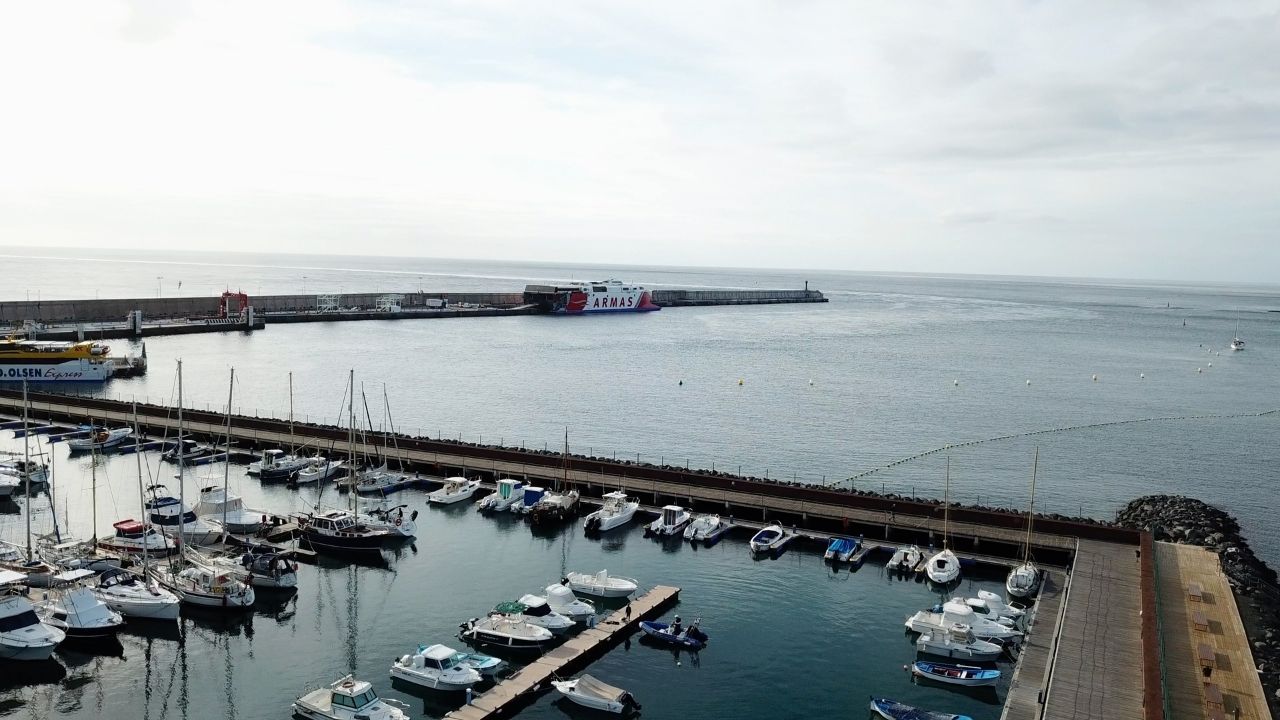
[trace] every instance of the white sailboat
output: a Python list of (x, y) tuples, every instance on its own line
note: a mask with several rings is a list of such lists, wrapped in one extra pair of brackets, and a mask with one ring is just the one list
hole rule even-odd
[(1239, 319), (1237, 316), (1236, 329), (1233, 339), (1230, 344), (1230, 349), (1233, 351), (1245, 350), (1245, 341), (1240, 338), (1239, 327)]
[(926, 567), (926, 574), (931, 581), (940, 585), (945, 585), (960, 579), (960, 566), (958, 557), (947, 547), (949, 528), (949, 458), (947, 462), (946, 483), (944, 494), (944, 524), (942, 542), (942, 550), (928, 559)]
[(1027, 521), (1027, 534), (1023, 550), (1023, 563), (1011, 570), (1007, 577), (1005, 587), (1010, 597), (1025, 598), (1032, 596), (1038, 591), (1041, 580), (1040, 570), (1031, 560), (1030, 555), (1034, 514), (1035, 485), (1038, 466), (1038, 447), (1033, 462), (1033, 474), (1031, 482), (1031, 491)]

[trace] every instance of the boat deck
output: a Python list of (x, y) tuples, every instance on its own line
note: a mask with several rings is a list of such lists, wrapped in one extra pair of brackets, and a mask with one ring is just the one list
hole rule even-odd
[[(1235, 599), (1217, 556), (1204, 548), (1160, 542), (1155, 545), (1158, 584), (1157, 589), (1168, 704), (1171, 718), (1211, 718), (1215, 709), (1222, 717), (1255, 720), (1269, 720), (1271, 716)], [(1204, 682), (1201, 668), (1212, 664), (1211, 687)], [(1201, 645), (1208, 649), (1202, 658)]]
[[(534, 698), (536, 693), (550, 687), (549, 680), (568, 676), (582, 669), (591, 661), (623, 639), (638, 630), (639, 622), (655, 616), (679, 597), (679, 588), (668, 586), (657, 586), (630, 602), (628, 606), (614, 612), (591, 628), (587, 629), (518, 671), (487, 691), (473, 699), (472, 703), (445, 715), (445, 720), (489, 720), (493, 718), (509, 717)], [(631, 613), (629, 618), (626, 612), (628, 607)]]

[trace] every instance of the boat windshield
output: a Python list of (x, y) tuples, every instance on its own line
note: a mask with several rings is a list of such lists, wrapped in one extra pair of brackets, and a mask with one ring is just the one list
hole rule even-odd
[(24, 612), (4, 617), (0, 617), (0, 632), (11, 632), (19, 629), (38, 625), (40, 621), (33, 610), (28, 610)]

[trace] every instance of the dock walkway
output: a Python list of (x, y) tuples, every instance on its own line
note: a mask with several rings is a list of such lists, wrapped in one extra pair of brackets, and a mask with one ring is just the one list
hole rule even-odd
[(628, 606), (614, 612), (594, 627), (588, 629), (526, 666), (477, 697), (471, 703), (445, 715), (445, 720), (486, 720), (511, 716), (526, 703), (533, 700), (536, 693), (548, 687), (552, 679), (566, 678), (586, 667), (589, 663), (638, 629), (639, 622), (655, 616), (678, 598), (679, 588), (668, 586), (657, 586), (630, 602)]
[(1047, 684), (1066, 591), (1066, 574), (1058, 571), (1044, 571), (1042, 584), (1027, 630), (1027, 638), (1020, 649), (1018, 662), (1014, 671), (1001, 720), (1039, 720), (1044, 690)]

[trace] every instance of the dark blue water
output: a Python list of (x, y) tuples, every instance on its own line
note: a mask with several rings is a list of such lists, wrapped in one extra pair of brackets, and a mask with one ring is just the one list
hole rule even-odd
[[(254, 292), (386, 290), (518, 290), (528, 280), (617, 276), (659, 287), (800, 287), (806, 279), (832, 299), (824, 305), (672, 309), (646, 315), (569, 318), (536, 317), (273, 326), (261, 333), (156, 338), (147, 342), (150, 375), (105, 386), (108, 396), (171, 400), (175, 358), (185, 359), (187, 398), (202, 407), (225, 404), (227, 368), (237, 368), (236, 405), (245, 412), (285, 416), (288, 372), (293, 372), (298, 417), (335, 419), (346, 369), (354, 367), (379, 422), (384, 386), (399, 428), (486, 442), (558, 447), (567, 427), (573, 451), (675, 462), (813, 482), (834, 482), (934, 447), (1032, 431), (1156, 417), (1187, 418), (1063, 431), (960, 447), (860, 478), (860, 486), (941, 496), (944, 461), (950, 457), (953, 496), (964, 502), (1025, 506), (1032, 453), (1041, 450), (1037, 504), (1043, 511), (1108, 516), (1134, 495), (1157, 491), (1195, 494), (1233, 511), (1265, 558), (1280, 558), (1280, 539), (1269, 510), (1280, 464), (1279, 417), (1191, 418), (1262, 412), (1280, 406), (1276, 347), (1280, 337), (1278, 290), (1136, 283), (654, 268), (602, 268), (391, 259), (205, 256), (152, 265), (117, 256), (104, 263), (5, 258), (18, 277), (47, 279), (40, 297), (154, 295), (157, 274), (171, 291), (213, 293), (228, 285)], [(638, 694), (651, 718), (698, 710), (751, 716), (858, 715), (868, 692), (882, 693), (985, 719), (999, 714), (982, 699), (911, 685), (899, 668), (911, 658), (900, 618), (932, 600), (922, 585), (889, 582), (874, 565), (833, 577), (812, 553), (791, 551), (778, 561), (752, 562), (739, 540), (708, 551), (659, 547), (633, 534), (609, 542), (533, 537), (523, 525), (501, 525), (465, 512), (427, 512), (419, 542), (382, 568), (309, 568), (295, 605), (231, 628), (187, 621), (184, 646), (169, 638), (125, 638), (123, 658), (63, 659), (70, 676), (58, 685), (25, 686), (0, 697), (16, 716), (279, 717), (305, 685), (354, 669), (386, 688), (386, 666), (415, 643), (451, 638), (458, 622), (555, 579), (561, 568), (610, 570), (683, 587), (681, 613), (703, 616), (714, 641), (698, 665), (637, 644), (614, 651), (591, 671)], [(131, 463), (113, 458), (103, 471), (98, 528), (132, 513), (137, 491)], [(239, 478), (232, 482), (250, 501), (281, 512), (307, 505), (294, 494)], [(86, 464), (68, 480), (69, 516), (77, 535), (89, 533)], [(1248, 351), (1217, 354), (1230, 341), (1238, 315)], [(564, 714), (547, 697), (526, 712), (530, 717)], [(21, 515), (5, 515), (0, 530), (10, 540), (21, 532)]]

